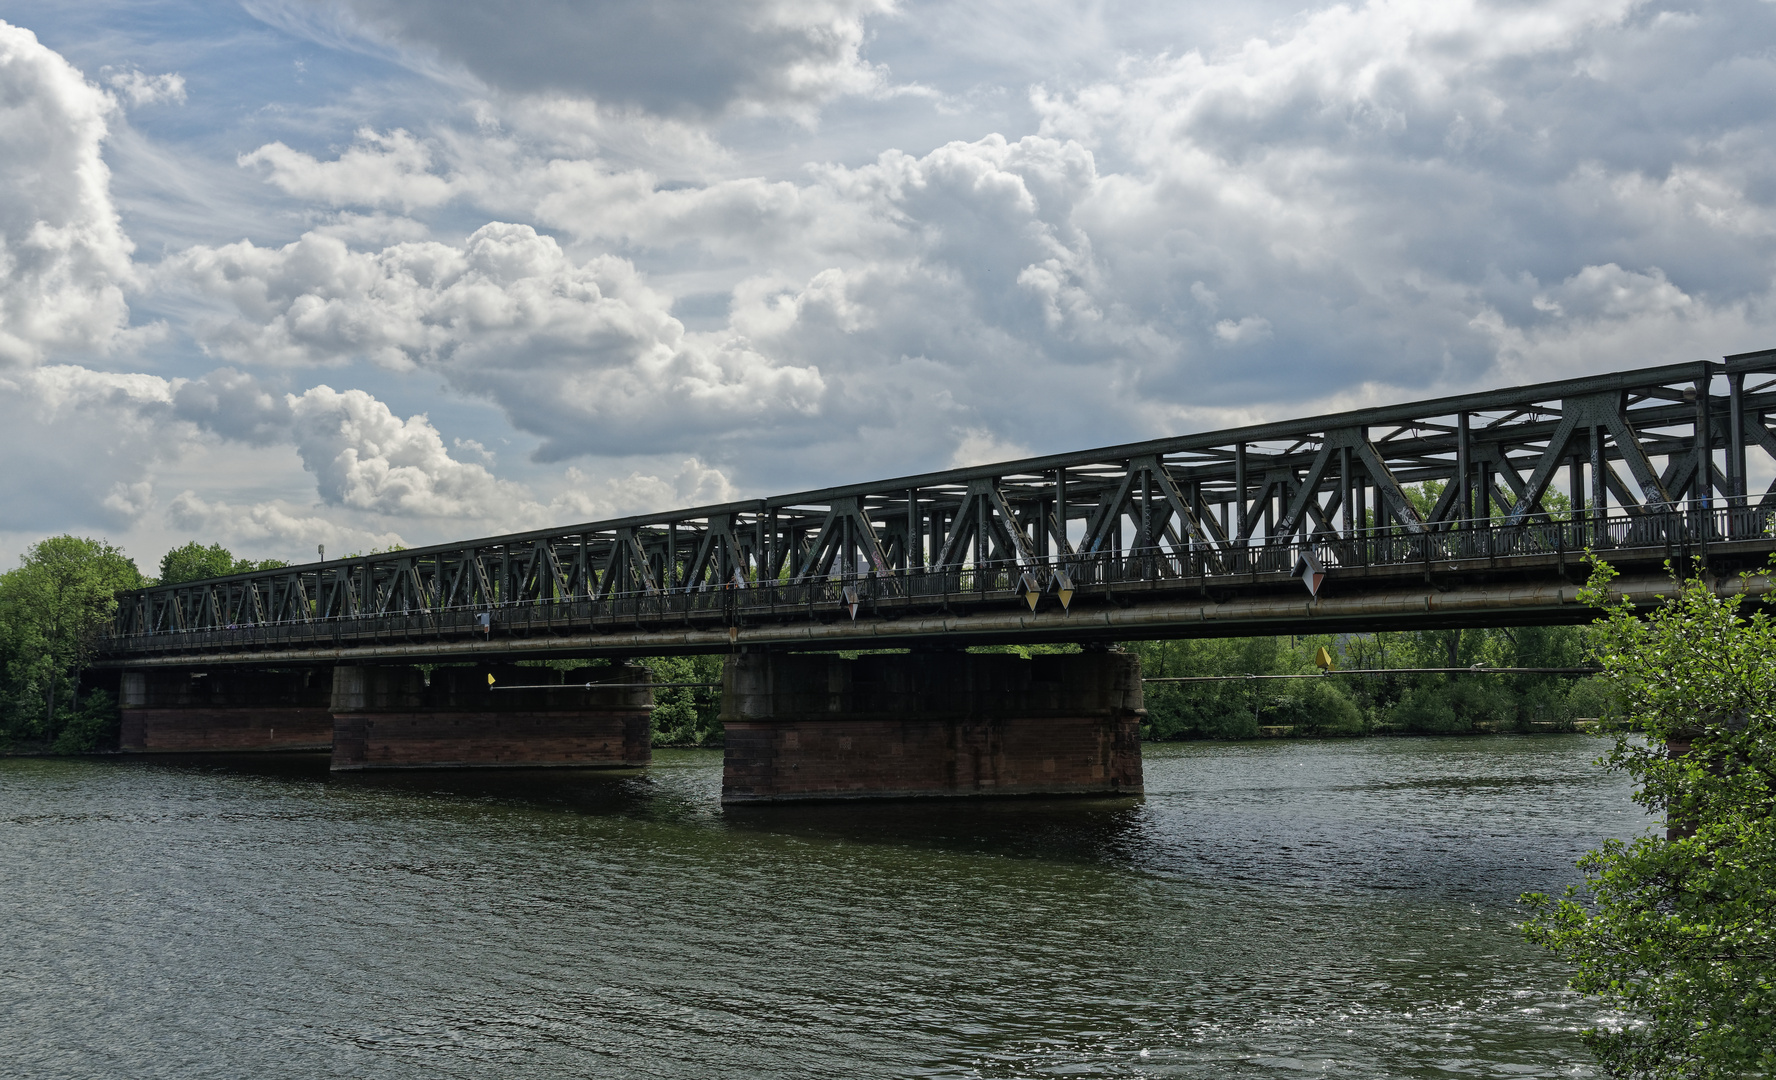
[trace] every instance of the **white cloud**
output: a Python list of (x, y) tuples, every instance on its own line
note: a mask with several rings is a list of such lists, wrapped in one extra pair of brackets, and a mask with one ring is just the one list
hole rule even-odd
[(139, 107), (165, 103), (183, 104), (187, 101), (186, 86), (183, 76), (177, 73), (149, 75), (134, 68), (109, 74), (105, 80), (130, 106)]
[(291, 196), (335, 206), (397, 206), (406, 211), (439, 205), (453, 198), (459, 183), (432, 174), (433, 158), (430, 146), (400, 128), (383, 134), (367, 128), (359, 130), (356, 143), (331, 161), (321, 161), (278, 142), (267, 144), (236, 159), (241, 167), (267, 166), (269, 181)]
[[(881, 3), (603, 4), (552, 36), (535, 32), (556, 8), (542, 0), (482, 9), (358, 0), (288, 6), (257, 0), (254, 9), (329, 46), (371, 50), (437, 77), (420, 108), (405, 76), (256, 119), (216, 160), (243, 186), (271, 203), (260, 224), (170, 244), (149, 296), (203, 352), (238, 369), (166, 384), (164, 430), (263, 448), (301, 447), (317, 482), (315, 507), (193, 487), (194, 496), (244, 513), (265, 504), (374, 532), (577, 518), (1132, 439), (1218, 424), (1754, 348), (1776, 337), (1776, 116), (1768, 107), (1776, 17), (1765, 7), (1704, 5), (1674, 17), (1651, 0), (1420, 4), (1380, 0), (1249, 18), (1220, 50), (1161, 35), (1044, 45), (1026, 31), (992, 38), (1028, 51), (992, 71), (1043, 72), (1046, 84), (963, 87), (974, 70), (949, 72), (941, 120), (893, 106), (867, 36), (888, 26)], [(63, 328), (16, 333), (15, 362), (119, 341), (129, 244), (117, 230), (117, 256), (98, 273), (0, 274), (0, 306)], [(461, 441), (350, 386), (412, 401), (437, 387), (495, 403), (541, 462), (574, 460), (578, 473), (542, 475), (483, 427)], [(152, 472), (125, 465), (82, 498), (116, 516), (162, 514)], [(99, 172), (107, 95), (57, 68), (97, 104), (83, 143)], [(927, 33), (927, 70), (990, 51)], [(65, 295), (116, 299), (110, 310), (54, 322)], [(1110, 20), (1041, 9), (1028, 19), (1111, 31)], [(1183, 18), (1157, 7), (1129, 17), (1151, 27)], [(51, 197), (0, 192), (0, 212)], [(102, 181), (82, 207), (112, 211)], [(1025, 17), (974, 13), (943, 26)], [(12, 295), (55, 299), (6, 308)]]
[(400, 517), (493, 518), (524, 497), (515, 485), (497, 480), (483, 465), (459, 461), (450, 455), (437, 429), (421, 414), (402, 421), (385, 404), (361, 390), (336, 391), (324, 384), (288, 398), (296, 447), (307, 469), (316, 476), (319, 492), (325, 502)]
[(0, 22), (0, 366), (35, 363), (60, 350), (107, 350), (119, 341), (129, 317), (122, 286), (132, 280), (132, 245), (122, 229), (109, 192), (109, 172), (100, 152), (113, 106), (110, 97), (84, 80), (60, 55), (41, 45), (30, 31)]
[(364, 358), (396, 371), (424, 368), (444, 374), (458, 390), (498, 402), (519, 428), (545, 437), (545, 459), (595, 449), (624, 455), (682, 448), (704, 433), (814, 413), (824, 387), (818, 367), (778, 365), (734, 337), (687, 335), (664, 297), (651, 290), (627, 260), (607, 256), (575, 263), (555, 241), (527, 226), (493, 223), (480, 228), (460, 247), (435, 242), (398, 244), (376, 252), (355, 252), (339, 239), (311, 233), (284, 248), (270, 249), (243, 242), (220, 248), (195, 248), (168, 261), (166, 279), (223, 306), (218, 317), (199, 326), (200, 337), (213, 353), (240, 363), (324, 364)]
[(275, 501), (242, 505), (204, 499), (194, 491), (184, 490), (168, 504), (167, 522), (182, 533), (232, 545), (263, 545), (268, 542), (288, 552), (291, 544), (299, 544), (297, 562), (320, 544), (326, 545), (337, 557), (353, 550), (367, 551), (407, 545), (400, 533), (355, 527), (314, 512)]
[(1238, 345), (1265, 340), (1272, 336), (1270, 322), (1265, 318), (1254, 316), (1247, 316), (1237, 321), (1226, 319), (1221, 320), (1214, 325), (1214, 332), (1220, 342), (1229, 345)]
[[(554, 514), (550, 523), (641, 515), (686, 507), (720, 504), (737, 500), (739, 493), (723, 472), (695, 458), (680, 461), (669, 477), (635, 470), (623, 477), (611, 477), (597, 483), (575, 466), (566, 470), (569, 489), (553, 501), (547, 510)], [(578, 514), (558, 512), (577, 508)]]
[(962, 468), (1021, 458), (1030, 456), (1030, 449), (1017, 443), (1004, 440), (988, 430), (972, 429), (961, 433), (955, 449), (948, 463), (950, 468)]
[(154, 504), (153, 479), (157, 466), (182, 454), (197, 433), (187, 426), (169, 430), (162, 420), (172, 404), (172, 383), (151, 375), (105, 373), (67, 364), (0, 372), (0, 438), (4, 438), (4, 468), (0, 468), (0, 504), (5, 504), (8, 529), (124, 528), (140, 518)]

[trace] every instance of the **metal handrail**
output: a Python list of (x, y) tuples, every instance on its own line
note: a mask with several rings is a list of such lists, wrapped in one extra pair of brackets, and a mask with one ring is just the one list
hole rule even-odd
[(1045, 594), (1064, 588), (1094, 590), (1165, 581), (1196, 582), (1289, 575), (1308, 554), (1326, 571), (1444, 566), (1522, 556), (1581, 555), (1587, 551), (1657, 550), (1671, 556), (1732, 540), (1770, 537), (1770, 523), (1748, 508), (1674, 509), (1636, 507), (1614, 514), (1580, 514), (1508, 524), (1489, 518), (1457, 520), (1427, 530), (1388, 526), (1304, 538), (1256, 537), (1224, 543), (1192, 542), (1167, 550), (1156, 545), (932, 566), (853, 570), (849, 566), (818, 577), (751, 580), (615, 593), (393, 609), (388, 611), (154, 630), (110, 635), (101, 646), (108, 652), (126, 652), (159, 646), (181, 648), (207, 640), (241, 643), (264, 640), (295, 642), (371, 632), (427, 636), (522, 629), (623, 619), (732, 618), (838, 604), (946, 603)]

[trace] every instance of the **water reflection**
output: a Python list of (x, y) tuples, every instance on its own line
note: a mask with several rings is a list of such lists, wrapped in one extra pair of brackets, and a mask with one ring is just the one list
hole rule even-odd
[(1319, 1071), (1353, 1076), (1570, 1075), (1583, 1059), (1573, 1032), (1589, 1015), (1561, 986), (1565, 974), (1515, 936), (1515, 894), (1568, 881), (1579, 850), (1642, 824), (1620, 784), (1590, 766), (1596, 745), (1577, 737), (1149, 747), (1145, 799), (902, 802), (720, 808), (718, 751), (663, 751), (650, 769), (327, 774), (324, 758), (129, 762), (0, 761), (0, 924), (9, 928), (0, 988), (0, 1032), (24, 1077), (139, 1076), (1031, 1076), (1052, 1074), (1217, 1077)]
[(1137, 812), (1141, 799), (1127, 796), (1112, 799), (1050, 798), (903, 800), (880, 802), (814, 802), (802, 804), (729, 806), (722, 813), (727, 825), (738, 830), (767, 832), (832, 842), (888, 844), (981, 854), (1084, 862), (1123, 861), (1141, 823)]

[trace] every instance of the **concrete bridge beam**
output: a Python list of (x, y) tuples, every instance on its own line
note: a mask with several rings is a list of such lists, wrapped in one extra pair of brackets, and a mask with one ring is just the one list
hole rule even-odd
[(434, 768), (622, 767), (646, 765), (651, 758), (652, 681), (646, 668), (627, 665), (577, 669), (564, 674), (548, 667), (484, 666), (433, 669), (428, 678), (419, 668), (407, 666), (339, 666), (332, 671), (332, 770), (337, 771)]
[(725, 757), (722, 801), (726, 804), (929, 796), (1134, 794), (1143, 790), (1139, 722), (1144, 714), (1138, 657), (1116, 652), (1046, 655), (1027, 660), (1011, 655), (954, 652), (869, 655), (857, 657), (757, 652), (732, 656), (724, 672)]

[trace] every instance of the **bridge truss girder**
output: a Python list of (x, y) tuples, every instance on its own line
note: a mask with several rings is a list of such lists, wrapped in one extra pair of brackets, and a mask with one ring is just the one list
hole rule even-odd
[[(910, 596), (933, 591), (1046, 589), (1055, 583), (1190, 578), (1198, 582), (1255, 573), (1267, 554), (1413, 537), (1426, 554), (1438, 538), (1623, 517), (1650, 521), (1726, 510), (1714, 533), (1742, 535), (1776, 510), (1776, 487), (1751, 491), (1747, 468), (1776, 477), (1776, 378), (1776, 350), (1701, 362), (1658, 367), (785, 495), (150, 588), (123, 594), (107, 651), (118, 657), (156, 636), (247, 627), (311, 627), (380, 619), (442, 632), (461, 615), (528, 606), (622, 604), (636, 613), (704, 610), (739, 613), (757, 590), (870, 583), (872, 595)], [(1552, 496), (1565, 478), (1564, 506)]]

